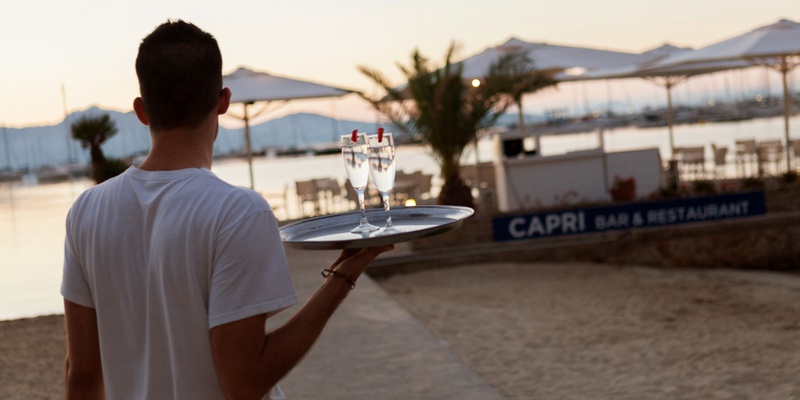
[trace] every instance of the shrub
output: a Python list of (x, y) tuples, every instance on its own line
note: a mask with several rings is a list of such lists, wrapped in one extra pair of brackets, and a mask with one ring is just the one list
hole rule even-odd
[(717, 191), (714, 183), (708, 180), (697, 180), (692, 183), (692, 192), (699, 194), (715, 194)]

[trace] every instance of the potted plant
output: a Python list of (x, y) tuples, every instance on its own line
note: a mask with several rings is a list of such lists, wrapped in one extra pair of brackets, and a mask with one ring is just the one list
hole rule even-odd
[(632, 201), (636, 196), (636, 182), (634, 177), (623, 178), (617, 175), (614, 179), (610, 192), (611, 196), (614, 201)]

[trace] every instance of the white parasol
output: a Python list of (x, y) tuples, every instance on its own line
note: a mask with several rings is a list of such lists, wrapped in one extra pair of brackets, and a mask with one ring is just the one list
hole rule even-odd
[(781, 19), (776, 23), (758, 28), (747, 33), (722, 41), (676, 57), (661, 66), (668, 67), (691, 66), (705, 63), (735, 60), (745, 61), (751, 65), (763, 65), (774, 69), (782, 74), (784, 105), (784, 120), (786, 147), (787, 171), (791, 167), (790, 154), (789, 119), (791, 112), (792, 97), (789, 92), (787, 76), (800, 62), (800, 24), (786, 19)]
[[(482, 79), (488, 74), (491, 66), (504, 56), (516, 52), (522, 52), (526, 53), (531, 62), (531, 69), (552, 73), (555, 81), (569, 80), (574, 74), (591, 69), (602, 68), (611, 68), (634, 63), (638, 58), (638, 54), (581, 47), (558, 45), (540, 42), (529, 42), (512, 37), (501, 45), (489, 48), (459, 62), (463, 69), (462, 75), (466, 80)], [(522, 104), (517, 104), (519, 111), (519, 129), (523, 129)]]
[(675, 63), (674, 60), (692, 52), (691, 48), (682, 48), (665, 44), (657, 48), (641, 53), (638, 60), (634, 63), (615, 67), (593, 69), (581, 74), (576, 74), (564, 80), (616, 79), (637, 77), (649, 80), (665, 88), (667, 93), (667, 122), (671, 153), (674, 153), (673, 112), (671, 91), (673, 87), (688, 80), (692, 76), (751, 66), (748, 62), (741, 60), (725, 60), (702, 62), (687, 64)]
[(487, 74), (491, 65), (503, 56), (512, 52), (522, 51), (526, 52), (535, 69), (539, 70), (559, 72), (575, 68), (590, 69), (615, 67), (634, 63), (639, 59), (639, 55), (631, 53), (561, 45), (538, 42), (528, 42), (515, 38), (511, 38), (503, 44), (495, 47), (489, 48), (473, 56), (467, 58), (459, 62), (463, 67), (463, 76), (468, 79), (481, 78)]
[[(254, 187), (249, 119), (263, 113), (272, 102), (279, 101), (333, 97), (339, 97), (355, 91), (306, 81), (277, 76), (262, 72), (258, 72), (241, 67), (234, 72), (223, 77), (223, 86), (230, 88), (232, 94), (231, 103), (243, 103), (243, 116), (235, 116), (243, 120), (245, 124), (245, 144), (250, 176), (250, 188)], [(257, 102), (265, 102), (265, 107), (251, 117), (248, 113), (248, 106)]]

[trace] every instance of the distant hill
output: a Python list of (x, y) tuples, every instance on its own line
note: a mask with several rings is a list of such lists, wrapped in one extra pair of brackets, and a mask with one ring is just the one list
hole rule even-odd
[[(89, 162), (88, 150), (81, 148), (80, 143), (70, 138), (70, 124), (85, 115), (102, 115), (106, 112), (115, 123), (119, 133), (102, 145), (104, 152), (108, 157), (121, 158), (147, 154), (150, 147), (149, 129), (140, 123), (132, 111), (126, 113), (93, 107), (69, 114), (61, 123), (55, 125), (23, 128), (0, 128), (0, 170), (10, 169), (19, 170), (35, 169), (44, 166), (53, 166), (71, 163), (85, 164)], [(257, 152), (270, 148), (282, 151), (293, 149), (304, 149), (321, 146), (328, 146), (338, 141), (339, 135), (348, 133), (355, 129), (371, 132), (376, 130), (375, 123), (361, 121), (339, 120), (316, 114), (299, 113), (267, 121), (251, 127), (251, 138), (253, 150)], [(244, 152), (244, 128), (230, 129), (221, 127), (215, 146), (215, 155), (228, 155)]]
[[(140, 123), (133, 112), (122, 112), (91, 107), (68, 115), (61, 123), (55, 125), (23, 128), (0, 128), (0, 170), (31, 170), (46, 166), (57, 166), (71, 163), (89, 164), (88, 150), (81, 148), (80, 143), (70, 138), (70, 124), (85, 115), (95, 116), (107, 113), (115, 123), (119, 133), (103, 145), (104, 154), (114, 158), (124, 158), (147, 154), (150, 147), (149, 129)], [(340, 135), (347, 134), (355, 129), (366, 132), (374, 132), (377, 128), (374, 122), (336, 119), (316, 114), (296, 113), (251, 126), (251, 139), (253, 152), (259, 153), (271, 148), (279, 152), (336, 147)], [(244, 153), (244, 128), (230, 129), (221, 127), (215, 146), (215, 156), (235, 155)], [(514, 113), (502, 116), (498, 122), (498, 126), (516, 125), (518, 116)], [(526, 121), (538, 120), (526, 114)], [(398, 132), (390, 126), (384, 126), (391, 132)]]

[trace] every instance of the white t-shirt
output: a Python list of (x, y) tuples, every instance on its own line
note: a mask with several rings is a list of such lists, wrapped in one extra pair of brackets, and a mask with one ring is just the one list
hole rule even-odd
[(263, 313), (281, 310), (297, 302), (276, 220), (267, 202), (255, 192), (226, 184), (207, 169), (187, 169), (175, 171), (146, 171), (132, 167), (119, 176), (88, 190), (77, 199), (67, 216), (64, 271), (61, 292), (67, 300), (96, 310), (106, 392), (109, 399), (223, 399), (213, 362), (209, 331), (213, 327)]

